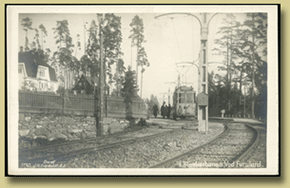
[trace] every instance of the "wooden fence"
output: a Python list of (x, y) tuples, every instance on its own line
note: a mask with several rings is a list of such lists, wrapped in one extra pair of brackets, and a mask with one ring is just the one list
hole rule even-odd
[[(56, 94), (37, 93), (29, 92), (19, 91), (19, 113), (37, 113), (56, 114), (77, 115), (94, 115), (94, 111), (95, 109), (94, 105), (95, 101), (93, 96), (85, 95), (69, 95), (67, 99), (60, 95)], [(126, 107), (122, 97), (118, 97), (107, 96), (105, 99), (105, 113), (104, 111), (106, 117), (126, 117)], [(132, 109), (133, 111), (133, 117), (139, 118), (147, 116), (147, 110), (144, 102), (140, 99), (133, 99)]]

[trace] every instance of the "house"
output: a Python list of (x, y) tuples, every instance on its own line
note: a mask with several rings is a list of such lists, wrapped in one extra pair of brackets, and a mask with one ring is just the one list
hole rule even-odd
[[(98, 84), (98, 79), (93, 79), (93, 78), (88, 76), (82, 75), (78, 81), (76, 83), (72, 90), (75, 94), (85, 94), (90, 95), (94, 94), (94, 90), (97, 88)], [(106, 83), (106, 93), (109, 94), (109, 87)]]
[(21, 89), (33, 91), (52, 92), (56, 92), (58, 88), (58, 82), (56, 77), (55, 70), (49, 65), (41, 58), (32, 51), (28, 52), (19, 52), (18, 73), (19, 85), (19, 89)]

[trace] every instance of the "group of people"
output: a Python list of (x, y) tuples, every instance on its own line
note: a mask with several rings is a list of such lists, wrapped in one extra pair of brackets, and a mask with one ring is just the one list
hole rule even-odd
[[(170, 118), (171, 108), (171, 107), (170, 103), (167, 107), (166, 102), (163, 102), (163, 105), (161, 107), (160, 112), (161, 110), (161, 115), (164, 119), (165, 117)], [(153, 114), (156, 119), (159, 110), (157, 105), (155, 103), (153, 106)]]

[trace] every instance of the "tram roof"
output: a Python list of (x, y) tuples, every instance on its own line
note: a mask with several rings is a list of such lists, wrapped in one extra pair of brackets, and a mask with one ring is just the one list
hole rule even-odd
[(177, 88), (176, 87), (176, 91), (194, 91), (194, 88), (191, 86), (181, 86)]

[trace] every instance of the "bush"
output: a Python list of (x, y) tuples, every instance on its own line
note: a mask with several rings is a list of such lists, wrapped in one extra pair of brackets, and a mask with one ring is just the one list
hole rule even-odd
[(126, 118), (129, 122), (130, 127), (131, 126), (135, 126), (136, 125), (135, 120), (135, 118), (131, 116), (132, 117), (126, 117)]
[(137, 125), (142, 127), (143, 126), (148, 126), (147, 122), (146, 124), (146, 119), (142, 118), (140, 118), (139, 123), (138, 121)]

